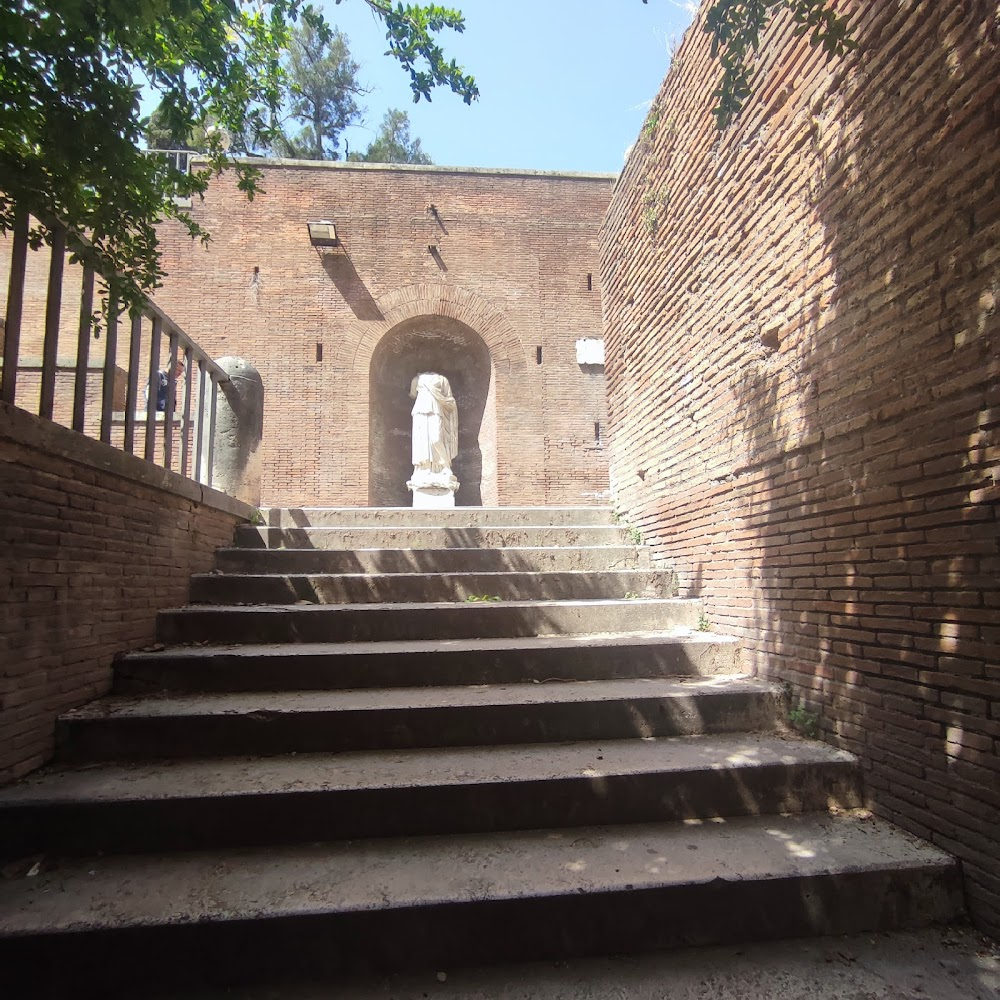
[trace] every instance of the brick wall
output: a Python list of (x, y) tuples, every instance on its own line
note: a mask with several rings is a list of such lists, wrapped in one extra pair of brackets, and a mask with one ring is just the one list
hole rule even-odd
[(749, 660), (761, 673), (790, 683), (794, 700), (816, 716), (823, 737), (860, 755), (878, 813), (955, 853), (964, 863), (970, 909), (981, 926), (1000, 931), (1000, 531), (1000, 404), (997, 297), (1000, 286), (1000, 88), (997, 7), (979, 0), (905, 0), (852, 6), (859, 52), (831, 66), (782, 20), (768, 32), (752, 100), (727, 134), (715, 132), (709, 106), (718, 75), (703, 28), (704, 6), (678, 53), (615, 192), (602, 235), (613, 493), (617, 507), (679, 571), (689, 594), (703, 596), (713, 624), (744, 637)]
[[(193, 243), (176, 228), (163, 231), (167, 280), (156, 301), (213, 355), (238, 354), (258, 366), (266, 386), (263, 501), (273, 504), (384, 504), (382, 468), (395, 452), (382, 439), (410, 435), (407, 393), (413, 372), (399, 372), (395, 389), (404, 404), (395, 408), (370, 393), (374, 357), (384, 338), (441, 326), (444, 338), (489, 350), (488, 397), (471, 402), (466, 414), (484, 406), (478, 452), (458, 476), (484, 477), (459, 503), (564, 504), (607, 502), (607, 459), (594, 427), (607, 425), (603, 371), (586, 370), (576, 362), (575, 340), (601, 335), (598, 229), (611, 194), (611, 177), (376, 165), (281, 162), (263, 165), (265, 193), (248, 204), (228, 177), (219, 178), (193, 213), (214, 235), (207, 249)], [(335, 220), (342, 246), (318, 250), (310, 245), (306, 224), (311, 219)], [(405, 415), (400, 427), (383, 428), (378, 417)], [(403, 485), (413, 468), (406, 461), (395, 473)], [(462, 381), (462, 359), (457, 356), (453, 381)]]
[(98, 696), (109, 688), (112, 659), (117, 653), (152, 643), (156, 610), (186, 603), (190, 573), (209, 570), (215, 548), (231, 541), (234, 527), (250, 509), (240, 503), (0, 402), (0, 586), (4, 592), (0, 616), (0, 785), (37, 767), (52, 755), (54, 722), (58, 714)]

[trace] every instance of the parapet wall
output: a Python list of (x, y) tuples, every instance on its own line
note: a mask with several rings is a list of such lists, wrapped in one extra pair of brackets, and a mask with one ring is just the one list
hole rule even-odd
[(236, 524), (245, 521), (254, 509), (215, 491), (0, 402), (0, 587), (0, 785), (21, 776), (52, 757), (55, 719), (61, 713), (108, 691), (114, 655), (153, 643), (157, 610), (187, 603), (190, 575), (211, 569), (216, 548), (231, 542)]
[(679, 51), (616, 189), (602, 235), (612, 489), (616, 507), (679, 572), (688, 594), (703, 596), (713, 624), (741, 636), (758, 671), (790, 683), (794, 702), (826, 739), (861, 755), (877, 812), (953, 852), (964, 862), (970, 909), (983, 928), (1000, 931), (1000, 654), (1000, 402), (997, 297), (1000, 287), (1000, 90), (997, 5), (973, 0), (850, 4), (859, 51), (831, 65), (782, 19), (767, 34), (752, 99), (727, 133), (716, 132), (710, 108), (719, 74), (700, 13)]

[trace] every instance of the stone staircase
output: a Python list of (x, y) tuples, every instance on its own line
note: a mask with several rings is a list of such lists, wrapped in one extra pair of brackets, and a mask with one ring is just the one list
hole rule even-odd
[(948, 857), (865, 814), (860, 770), (852, 756), (787, 732), (781, 690), (741, 672), (737, 644), (725, 636), (699, 631), (699, 602), (675, 598), (672, 574), (656, 570), (601, 509), (507, 509), (424, 512), (373, 509), (269, 511), (267, 527), (242, 527), (212, 573), (192, 579), (192, 605), (159, 615), (159, 648), (121, 658), (112, 695), (60, 719), (58, 763), (0, 793), (0, 853), (11, 862), (0, 885), (0, 964), (7, 982), (31, 983), (26, 995), (78, 995), (87, 983), (111, 991), (141, 984), (257, 983), (411, 967), (424, 968), (916, 926), (953, 919), (962, 910), (958, 871)]

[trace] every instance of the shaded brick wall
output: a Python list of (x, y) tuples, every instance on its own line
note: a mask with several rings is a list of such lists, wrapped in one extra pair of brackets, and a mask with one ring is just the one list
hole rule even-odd
[[(576, 362), (576, 339), (601, 336), (598, 229), (611, 195), (612, 178), (357, 164), (265, 163), (264, 193), (248, 204), (228, 176), (215, 181), (194, 214), (214, 235), (207, 249), (194, 244), (177, 229), (164, 229), (163, 244), (168, 278), (156, 301), (214, 356), (237, 353), (257, 365), (266, 384), (263, 501), (274, 504), (369, 504), (369, 454), (383, 455), (383, 442), (369, 439), (371, 358), (381, 340), (405, 323), (417, 332), (424, 317), (429, 326), (445, 320), (485, 342), (492, 362), (492, 384), (483, 426), (495, 439), (496, 469), (483, 484), (483, 504), (567, 504), (607, 502), (607, 459), (594, 425), (607, 425), (603, 371), (585, 369)], [(306, 224), (309, 219), (334, 219), (342, 246), (319, 250), (310, 245)], [(493, 441), (483, 442), (483, 453), (492, 457)], [(397, 387), (405, 398), (410, 374)], [(390, 433), (409, 435), (408, 422)], [(413, 467), (398, 471), (404, 483)]]
[(742, 636), (754, 667), (791, 685), (794, 700), (815, 714), (823, 737), (860, 755), (878, 812), (953, 852), (964, 862), (970, 908), (983, 927), (1000, 931), (1000, 540), (1000, 397), (996, 300), (1000, 283), (1000, 96), (996, 5), (978, 0), (854, 4), (858, 53), (831, 67), (782, 21), (770, 29), (752, 100), (726, 135), (714, 131), (710, 95), (718, 80), (700, 13), (679, 51), (615, 192), (602, 235), (613, 494), (617, 507), (680, 573), (687, 593), (703, 597), (713, 624)]
[[(0, 403), (0, 585), (4, 594), (0, 615), (0, 785), (33, 769), (52, 756), (55, 716), (90, 700), (109, 689), (114, 654), (153, 642), (156, 610), (186, 603), (190, 574), (210, 570), (215, 549), (231, 541), (242, 505), (78, 435)], [(131, 477), (145, 474), (147, 483)]]

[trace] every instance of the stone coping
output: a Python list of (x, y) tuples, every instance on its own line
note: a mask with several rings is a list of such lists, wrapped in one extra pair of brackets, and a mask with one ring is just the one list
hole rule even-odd
[(127, 454), (109, 445), (0, 401), (0, 441), (8, 441), (35, 451), (47, 454), (179, 496), (251, 521), (256, 512), (254, 507), (213, 488), (202, 485), (136, 456)]
[[(388, 171), (416, 173), (452, 174), (550, 179), (585, 180), (599, 181), (607, 183), (614, 182), (619, 178), (619, 173), (602, 173), (536, 170), (532, 169), (452, 166), (310, 160), (282, 158), (234, 157), (239, 162), (267, 168), (274, 167), (325, 170), (368, 171)], [(195, 162), (203, 162), (203, 157), (196, 155), (191, 158)]]

